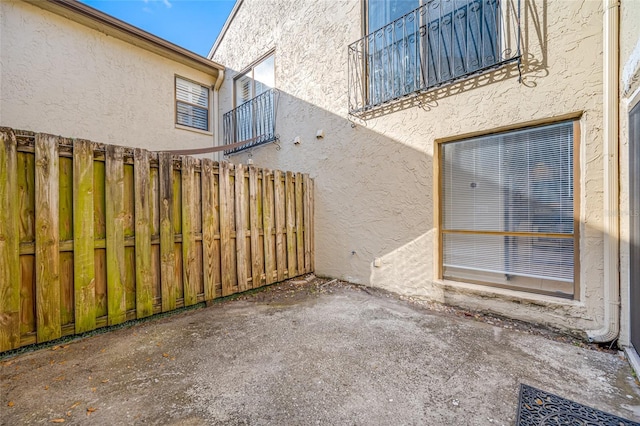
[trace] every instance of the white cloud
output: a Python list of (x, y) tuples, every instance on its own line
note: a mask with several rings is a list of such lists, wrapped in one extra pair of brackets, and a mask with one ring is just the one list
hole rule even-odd
[[(172, 2), (171, 4), (170, 0), (141, 0), (146, 4), (153, 3), (157, 3), (162, 2), (166, 7), (167, 8), (171, 8), (172, 6)], [(147, 8), (142, 9), (146, 12), (150, 11), (151, 10), (147, 10)]]

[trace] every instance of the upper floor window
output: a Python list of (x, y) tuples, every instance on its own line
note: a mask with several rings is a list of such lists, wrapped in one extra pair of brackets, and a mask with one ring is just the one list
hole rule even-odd
[(210, 91), (208, 87), (177, 76), (175, 80), (176, 106), (176, 124), (193, 128), (205, 131), (210, 131), (209, 122), (209, 111)]
[(367, 35), (349, 46), (349, 90), (350, 112), (361, 112), (373, 107), (413, 93), (430, 89), (519, 58), (519, 8), (501, 0), (365, 0), (367, 5), (366, 12)]
[(367, 34), (381, 28), (417, 8), (420, 6), (420, 0), (367, 0)]
[(238, 106), (246, 102), (263, 93), (269, 89), (274, 87), (275, 83), (274, 62), (274, 54), (270, 55), (253, 65), (245, 72), (236, 78), (234, 82), (235, 98), (235, 106)]
[(274, 88), (275, 82), (274, 53), (270, 53), (249, 67), (242, 73), (234, 79), (234, 108), (223, 115), (223, 144), (228, 145), (237, 145), (228, 149), (224, 154), (229, 154), (277, 140), (276, 127), (277, 92)]

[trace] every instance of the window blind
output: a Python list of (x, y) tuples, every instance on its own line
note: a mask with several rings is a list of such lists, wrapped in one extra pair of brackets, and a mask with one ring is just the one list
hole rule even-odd
[(441, 151), (441, 184), (442, 198), (441, 217), (443, 276), (453, 278), (472, 278), (477, 275), (481, 280), (501, 284), (529, 286), (541, 286), (550, 281), (572, 283), (574, 278), (573, 121), (493, 135), (443, 144)]
[(252, 80), (249, 74), (241, 77), (235, 81), (236, 93), (236, 105), (240, 105), (246, 102), (252, 98)]
[(209, 88), (178, 77), (176, 77), (176, 116), (177, 124), (188, 126), (203, 130), (209, 130)]

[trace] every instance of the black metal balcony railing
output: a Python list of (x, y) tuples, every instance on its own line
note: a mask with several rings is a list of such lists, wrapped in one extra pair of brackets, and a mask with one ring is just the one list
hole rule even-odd
[(349, 86), (349, 111), (353, 114), (361, 113), (380, 105), (414, 93), (428, 90), (519, 59), (520, 53), (519, 0), (429, 0), (424, 4), (407, 14), (353, 43), (348, 48)]
[(224, 151), (225, 154), (230, 154), (263, 144), (277, 140), (276, 127), (277, 91), (274, 89), (270, 89), (244, 103), (223, 115), (223, 141), (225, 145), (235, 144), (241, 142), (247, 142), (240, 146)]

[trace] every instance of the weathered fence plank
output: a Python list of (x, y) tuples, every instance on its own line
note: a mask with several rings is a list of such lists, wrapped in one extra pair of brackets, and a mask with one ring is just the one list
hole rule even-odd
[(264, 257), (266, 284), (270, 284), (274, 282), (276, 278), (276, 262), (274, 246), (275, 246), (274, 233), (274, 187), (271, 181), (272, 176), (271, 171), (264, 169), (262, 183), (263, 189), (262, 193), (263, 199), (263, 209)]
[(195, 237), (196, 208), (200, 204), (200, 200), (196, 200), (195, 158), (186, 156), (182, 158), (182, 172), (181, 176), (182, 182), (182, 249), (184, 300), (184, 305), (189, 306), (197, 303), (198, 286), (197, 279), (198, 272), (196, 256), (197, 257)]
[[(94, 241), (106, 242), (106, 185), (105, 161), (97, 160), (94, 159), (93, 169), (93, 173), (94, 223)], [(95, 316), (98, 318), (108, 315), (107, 296), (106, 247), (102, 243), (98, 246), (94, 244), (95, 289)]]
[(75, 333), (81, 333), (95, 329), (96, 325), (94, 240), (94, 202), (93, 193), (94, 189), (93, 172), (93, 144), (85, 140), (75, 140), (73, 151), (74, 168), (73, 172), (74, 214), (74, 301)]
[[(73, 158), (65, 157), (59, 157), (59, 237), (60, 241), (73, 241)], [(61, 326), (71, 325), (75, 322), (74, 315), (75, 308), (74, 299), (74, 255), (73, 251), (62, 251), (60, 254), (60, 308)]]
[(181, 161), (180, 164), (180, 169), (173, 169), (173, 176), (172, 180), (173, 186), (173, 210), (172, 214), (173, 228), (175, 236), (174, 251), (175, 267), (174, 271), (175, 277), (176, 304), (179, 306), (180, 304), (184, 305), (183, 268), (182, 243), (181, 237), (182, 231), (182, 190), (181, 167)]
[(205, 300), (213, 300), (216, 296), (215, 286), (216, 284), (216, 269), (220, 268), (217, 262), (218, 257), (216, 250), (215, 237), (217, 230), (217, 209), (215, 203), (215, 178), (213, 161), (209, 159), (201, 159), (201, 177), (202, 199), (201, 205), (202, 211), (202, 234), (203, 256), (203, 268), (204, 296)]
[(296, 220), (295, 217), (295, 188), (292, 172), (286, 171), (285, 189), (286, 195), (285, 199), (286, 209), (286, 247), (287, 255), (288, 277), (292, 277), (297, 275), (297, 257), (295, 233)]
[(19, 201), (19, 219), (18, 223), (20, 244), (28, 244), (34, 246), (34, 253), (20, 254), (20, 286), (19, 290), (20, 304), (20, 334), (24, 335), (36, 332), (35, 296), (35, 276), (36, 272), (35, 265), (35, 154), (26, 152), (17, 152), (17, 178), (18, 192), (13, 201)]
[(125, 240), (130, 244), (125, 244), (125, 268), (126, 272), (125, 285), (125, 289), (126, 307), (127, 311), (136, 311), (136, 271), (135, 248), (130, 242), (135, 240), (135, 216), (134, 169), (131, 156), (127, 155), (126, 161), (124, 167), (124, 179), (125, 183), (124, 202), (125, 213), (124, 220), (124, 230)]
[(309, 194), (310, 226), (309, 224), (310, 232), (310, 245), (311, 249), (310, 253), (310, 258), (311, 272), (315, 271), (315, 235), (314, 237), (315, 229), (315, 206), (314, 185), (314, 181), (311, 179), (309, 179), (309, 184), (307, 188)]
[(275, 225), (276, 227), (276, 248), (277, 270), (277, 281), (282, 281), (285, 277), (287, 266), (287, 256), (285, 236), (283, 233), (286, 225), (285, 188), (282, 179), (282, 173), (278, 170), (274, 170)]
[(151, 240), (150, 217), (150, 176), (149, 153), (145, 150), (137, 148), (134, 151), (135, 219), (135, 233), (136, 305), (137, 318), (143, 318), (153, 314), (153, 287), (151, 265)]
[(126, 276), (125, 253), (124, 220), (126, 213), (124, 207), (124, 177), (123, 148), (118, 146), (108, 146), (106, 153), (106, 221), (109, 225), (106, 229), (107, 290), (108, 308), (108, 324), (113, 325), (121, 323), (126, 320), (126, 305), (125, 282)]
[(100, 145), (85, 140), (70, 140), (47, 135), (11, 134), (11, 129), (0, 128), (0, 201), (7, 207), (0, 210), (0, 352), (31, 344), (151, 315), (159, 310), (166, 311), (229, 295), (295, 276), (313, 270), (313, 181), (306, 175), (275, 171), (163, 154), (153, 155), (146, 150)]
[(173, 168), (172, 155), (168, 153), (160, 153), (158, 156), (159, 167), (160, 209), (160, 264), (162, 312), (164, 312), (176, 309), (176, 293), (174, 244), (173, 213)]
[(160, 272), (160, 247), (159, 243), (160, 233), (160, 207), (159, 203), (160, 197), (159, 184), (159, 171), (157, 164), (153, 164), (155, 158), (151, 153), (150, 160), (150, 218), (151, 248), (151, 261), (153, 296), (154, 313), (157, 312), (157, 305), (161, 305), (162, 286)]
[(2, 144), (0, 151), (0, 211), (0, 319), (0, 352), (17, 348), (20, 344), (20, 257), (19, 252), (20, 234), (19, 225), (20, 221), (19, 212), (19, 204), (13, 199), (18, 193), (17, 152), (17, 144), (14, 132), (10, 129), (0, 128), (0, 137)]
[(227, 162), (221, 162), (219, 170), (220, 215), (221, 254), (222, 296), (227, 296), (234, 293), (233, 269), (235, 271), (235, 265), (233, 261), (233, 248), (231, 242), (231, 210), (233, 207), (231, 204), (231, 193), (229, 166)]
[(312, 272), (311, 263), (311, 205), (310, 179), (309, 174), (303, 174), (303, 190), (304, 200), (303, 204), (304, 206), (303, 210), (304, 234), (304, 269), (306, 273)]
[(303, 224), (303, 190), (302, 173), (296, 173), (295, 178), (295, 209), (296, 231), (297, 264), (297, 274), (303, 274), (306, 272), (304, 266), (304, 247)]
[(235, 217), (236, 253), (237, 275), (238, 291), (242, 292), (249, 289), (247, 278), (246, 256), (245, 213), (245, 201), (244, 169), (242, 163), (235, 165)]
[(250, 237), (251, 257), (252, 287), (255, 288), (262, 286), (263, 261), (259, 245), (260, 241), (260, 234), (259, 219), (262, 215), (261, 204), (258, 199), (258, 174), (254, 166), (249, 166), (249, 199), (250, 221)]
[(219, 172), (220, 168), (219, 163), (215, 161), (214, 166), (213, 193), (214, 221), (215, 240), (214, 241), (214, 251), (213, 253), (215, 266), (214, 271), (215, 297), (222, 297), (222, 282), (221, 261), (222, 257), (221, 238), (221, 227), (220, 204), (220, 176)]
[(36, 320), (37, 342), (45, 342), (61, 336), (60, 312), (59, 250), (58, 202), (59, 192), (58, 142), (56, 137), (42, 134), (37, 134), (35, 145), (35, 203), (37, 207), (35, 220), (36, 280)]

